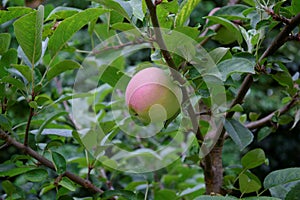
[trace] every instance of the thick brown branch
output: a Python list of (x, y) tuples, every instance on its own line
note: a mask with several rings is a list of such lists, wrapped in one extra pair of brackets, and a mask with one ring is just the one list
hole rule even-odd
[[(12, 145), (21, 150), (25, 153), (36, 159), (38, 161), (45, 166), (53, 170), (55, 170), (54, 164), (49, 160), (39, 154), (35, 151), (29, 147), (15, 140), (7, 134), (2, 130), (0, 128), (0, 139), (5, 140), (7, 144)], [(94, 192), (99, 193), (103, 193), (103, 191), (92, 184), (91, 182), (84, 179), (68, 171), (66, 171), (64, 175), (74, 182), (86, 188), (90, 189)]]
[(296, 26), (300, 24), (300, 12), (299, 14), (295, 16), (295, 17), (291, 19), (289, 24), (284, 27), (284, 28), (275, 39), (269, 47), (263, 54), (260, 58), (258, 64), (260, 64), (263, 59), (274, 53), (286, 42), (289, 35), (293, 30)]
[(292, 108), (298, 103), (299, 103), (299, 97), (297, 94), (289, 103), (277, 111), (273, 112), (272, 113), (268, 115), (263, 118), (256, 121), (251, 122), (245, 125), (248, 129), (254, 129), (259, 128), (265, 125), (270, 122), (275, 114), (278, 113), (280, 115), (281, 115), (287, 112)]

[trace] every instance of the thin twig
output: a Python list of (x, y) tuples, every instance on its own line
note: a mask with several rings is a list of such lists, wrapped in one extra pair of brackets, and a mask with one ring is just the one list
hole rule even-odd
[(32, 118), (34, 115), (34, 108), (30, 107), (30, 109), (28, 119), (26, 126), (25, 133), (24, 141), (24, 145), (26, 146), (28, 145), (28, 141), (30, 126)]
[[(53, 163), (49, 160), (44, 157), (29, 147), (17, 141), (4, 132), (1, 128), (0, 130), (0, 139), (4, 140), (10, 145), (12, 145), (21, 150), (25, 153), (36, 159), (38, 161), (45, 166), (53, 170), (55, 170), (55, 167)], [(92, 184), (91, 182), (84, 179), (68, 171), (67, 171), (63, 174), (67, 177), (74, 182), (82, 186), (91, 190), (96, 193), (103, 193), (103, 191), (99, 188)]]
[(268, 115), (263, 118), (260, 119), (256, 121), (251, 122), (245, 125), (248, 129), (254, 129), (259, 128), (265, 125), (270, 122), (275, 114), (281, 115), (287, 112), (292, 108), (299, 103), (299, 96), (298, 94), (293, 97), (293, 98), (289, 103), (280, 109), (276, 111), (275, 111)]

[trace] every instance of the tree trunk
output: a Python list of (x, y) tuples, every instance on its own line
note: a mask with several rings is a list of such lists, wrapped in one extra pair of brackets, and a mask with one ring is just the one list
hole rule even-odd
[(201, 165), (204, 170), (205, 181), (206, 187), (206, 194), (210, 195), (211, 194), (224, 194), (224, 192), (222, 189), (223, 179), (223, 175), (222, 154), (222, 149), (223, 145), (216, 145), (204, 159)]

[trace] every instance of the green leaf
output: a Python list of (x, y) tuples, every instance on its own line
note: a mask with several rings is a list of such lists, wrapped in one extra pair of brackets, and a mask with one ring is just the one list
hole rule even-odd
[(68, 70), (72, 70), (80, 68), (81, 66), (80, 64), (74, 61), (70, 60), (65, 60), (57, 64), (50, 68), (50, 69), (47, 73), (47, 77), (48, 81), (52, 80), (55, 77), (64, 72)]
[(258, 141), (261, 141), (269, 135), (274, 131), (273, 128), (269, 127), (264, 127), (260, 129), (258, 133)]
[(12, 67), (16, 69), (25, 77), (28, 82), (32, 82), (33, 78), (32, 72), (32, 68), (28, 67), (30, 66), (25, 65), (21, 65), (13, 64)]
[(229, 48), (222, 47), (218, 47), (220, 48), (217, 48), (209, 52), (210, 57), (211, 57), (216, 64), (218, 64), (226, 55), (230, 54)]
[(205, 195), (201, 195), (201, 196), (194, 199), (195, 200), (237, 200), (237, 198), (233, 197), (228, 197), (230, 196), (225, 197), (221, 196), (213, 196)]
[(29, 13), (33, 11), (33, 9), (26, 7), (8, 7), (7, 9), (9, 10), (5, 11), (7, 10), (1, 10), (0, 13), (0, 25), (15, 18), (16, 18)]
[(110, 66), (108, 66), (102, 75), (100, 79), (102, 81), (109, 84), (110, 86), (114, 87), (116, 85), (119, 80), (119, 79), (123, 77), (124, 78), (123, 76), (126, 76), (126, 80), (130, 81), (130, 77), (126, 75), (120, 70), (114, 67)]
[(243, 108), (240, 104), (237, 104), (228, 111), (232, 112), (230, 111), (239, 112), (243, 112), (244, 109)]
[(300, 181), (300, 168), (289, 168), (285, 169), (274, 171), (267, 175), (265, 179), (263, 184), (266, 190), (274, 187), (283, 185), (289, 183), (295, 182), (296, 181)]
[(300, 1), (298, 0), (292, 0), (291, 7), (292, 5), (293, 14), (295, 14), (295, 15), (299, 13), (300, 13)]
[(184, 26), (184, 24), (190, 16), (192, 12), (201, 1), (202, 0), (187, 0), (189, 1), (185, 1), (182, 3), (183, 5), (180, 10), (176, 17), (175, 23), (175, 27), (179, 27)]
[(0, 78), (4, 78), (3, 77), (8, 75), (9, 74), (6, 69), (10, 68), (11, 63), (12, 64), (16, 64), (18, 60), (18, 54), (16, 49), (9, 49), (8, 51), (3, 54), (0, 60)]
[(0, 177), (13, 177), (18, 175), (23, 174), (33, 169), (32, 167), (17, 167), (19, 168), (14, 168), (6, 170), (1, 171), (3, 170), (1, 169), (0, 173)]
[(260, 196), (257, 196), (253, 197), (248, 197), (242, 199), (244, 200), (281, 200), (281, 199), (273, 197)]
[(244, 16), (243, 13), (246, 9), (249, 9), (249, 7), (245, 5), (237, 4), (235, 5), (226, 6), (222, 7), (214, 13), (214, 16), (219, 16), (225, 18), (229, 20), (245, 20), (248, 18)]
[(72, 16), (80, 11), (80, 9), (69, 7), (64, 7), (58, 6), (60, 7), (57, 7), (50, 12), (52, 13), (50, 13), (45, 21), (56, 20), (60, 20), (65, 19)]
[(4, 130), (5, 131), (10, 131), (12, 127), (12, 123), (11, 122), (5, 115), (1, 114), (0, 115), (0, 128)]
[(23, 83), (24, 82), (22, 82), (19, 80), (9, 76), (5, 76), (7, 77), (2, 77), (4, 78), (0, 79), (0, 83), (8, 83), (16, 87), (17, 89), (25, 91), (25, 87)]
[(122, 6), (122, 5), (115, 1), (111, 0), (94, 0), (92, 1), (97, 2), (109, 9), (111, 9), (115, 11), (124, 17), (129, 21), (131, 21), (131, 15), (130, 17), (128, 13)]
[(9, 33), (0, 33), (0, 55), (1, 55), (7, 51), (9, 47), (11, 39), (11, 37)]
[(42, 133), (42, 132), (46, 126), (47, 125), (52, 121), (57, 118), (61, 116), (66, 115), (69, 113), (64, 111), (58, 111), (60, 112), (56, 112), (51, 115), (45, 120), (44, 121), (38, 130), (38, 132), (37, 132), (35, 137), (37, 142), (38, 140), (39, 142), (39, 138)]
[(247, 59), (243, 58), (233, 58), (224, 61), (218, 64), (217, 66), (222, 75), (221, 79), (224, 81), (231, 75), (235, 73), (248, 73), (255, 74), (254, 65), (252, 62)]
[(251, 169), (259, 166), (263, 164), (264, 164), (266, 159), (265, 154), (263, 150), (258, 148), (259, 149), (254, 149), (250, 151), (242, 157), (241, 162), (244, 168), (249, 169)]
[(261, 184), (259, 180), (256, 176), (252, 174), (254, 176), (249, 176), (245, 174), (241, 174), (239, 177), (239, 181), (240, 191), (243, 193), (249, 193), (258, 191), (261, 187)]
[(34, 12), (28, 14), (22, 17), (16, 21), (14, 23), (14, 29), (17, 40), (25, 54), (29, 60), (32, 65), (34, 65), (40, 58), (42, 54), (42, 33), (43, 27), (44, 7), (40, 6), (38, 10)]
[(252, 132), (235, 119), (226, 119), (224, 125), (226, 130), (229, 135), (238, 146), (240, 149), (241, 150), (242, 150), (252, 142), (254, 136), (253, 136)]
[(135, 29), (137, 28), (133, 25), (128, 23), (119, 22), (117, 23), (116, 23), (112, 25), (111, 26), (112, 29), (123, 31), (130, 31), (134, 34), (138, 36), (138, 35), (142, 35), (141, 34), (138, 29)]
[(61, 181), (60, 180), (59, 185), (73, 192), (76, 191), (77, 188), (75, 184), (69, 179), (65, 177), (63, 177)]
[(157, 200), (175, 199), (177, 199), (178, 198), (175, 191), (167, 189), (161, 189), (163, 190), (159, 190), (154, 193), (154, 199)]
[(289, 88), (293, 88), (293, 81), (291, 76), (289, 72), (284, 71), (280, 71), (280, 72), (275, 73), (277, 74), (272, 75), (272, 79), (273, 78), (281, 85)]
[(115, 196), (122, 197), (126, 199), (135, 200), (141, 200), (144, 198), (140, 198), (138, 195), (131, 191), (127, 190), (107, 190), (101, 195), (101, 199), (109, 199)]
[(16, 188), (13, 184), (13, 183), (8, 180), (4, 180), (1, 184), (4, 191), (7, 195), (11, 196), (16, 190)]
[(280, 125), (284, 125), (288, 124), (294, 120), (293, 117), (292, 117), (288, 115), (281, 115), (280, 117), (279, 115), (278, 122)]
[(287, 194), (285, 200), (295, 200), (299, 199), (300, 195), (300, 183), (299, 183), (291, 189)]
[(40, 182), (45, 181), (48, 177), (49, 176), (48, 173), (45, 169), (34, 169), (29, 171), (24, 174), (25, 175), (25, 179), (32, 182)]
[[(206, 18), (210, 20), (210, 23), (219, 24), (223, 25), (229, 33), (234, 41), (236, 41), (240, 44), (242, 43), (243, 39), (243, 38), (238, 27), (235, 24), (228, 20), (224, 18), (216, 16), (208, 16), (204, 18)], [(223, 35), (219, 36), (222, 37), (222, 36)]]
[(52, 159), (55, 166), (55, 168), (58, 174), (63, 174), (66, 170), (66, 164), (67, 166), (65, 158), (60, 154), (56, 152), (52, 152)]
[(142, 2), (144, 1), (138, 0), (131, 0), (130, 3), (131, 6), (133, 11), (133, 15), (140, 20), (143, 21), (144, 17), (145, 17), (145, 13), (144, 12)]
[(79, 30), (85, 25), (89, 23), (91, 21), (97, 18), (101, 15), (109, 11), (101, 8), (89, 8), (70, 17), (62, 21), (58, 26), (53, 34), (49, 40), (48, 45), (48, 47), (50, 51), (52, 56), (56, 55), (63, 47), (68, 40)]

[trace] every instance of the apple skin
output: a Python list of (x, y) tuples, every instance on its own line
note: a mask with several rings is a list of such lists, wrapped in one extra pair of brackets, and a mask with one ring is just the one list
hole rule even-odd
[(182, 95), (180, 87), (172, 81), (171, 76), (161, 69), (156, 67), (150, 67), (140, 71), (134, 75), (128, 84), (126, 89), (125, 96), (126, 103), (130, 111), (136, 115), (141, 121), (145, 123), (156, 122), (163, 122), (160, 120), (165, 120), (169, 119), (175, 115), (180, 108), (180, 106), (182, 99)]

